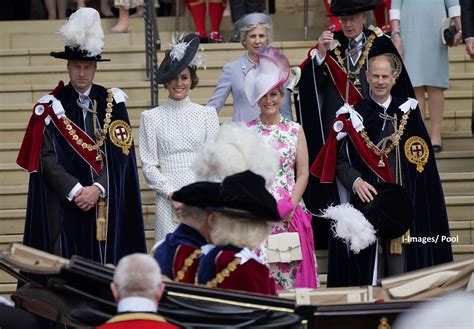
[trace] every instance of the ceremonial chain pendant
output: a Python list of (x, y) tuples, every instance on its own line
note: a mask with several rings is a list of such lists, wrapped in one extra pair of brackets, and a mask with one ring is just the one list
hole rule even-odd
[(383, 160), (383, 158), (380, 158), (377, 166), (380, 168), (385, 168), (385, 164)]

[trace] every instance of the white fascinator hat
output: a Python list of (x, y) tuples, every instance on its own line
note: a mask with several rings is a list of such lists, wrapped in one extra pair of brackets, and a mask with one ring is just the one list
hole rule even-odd
[(255, 105), (261, 97), (276, 87), (284, 85), (287, 81), (289, 76), (290, 70), (288, 59), (277, 49), (272, 47), (263, 47), (259, 52), (257, 60), (252, 68), (247, 73), (244, 79), (244, 91), (251, 105)]

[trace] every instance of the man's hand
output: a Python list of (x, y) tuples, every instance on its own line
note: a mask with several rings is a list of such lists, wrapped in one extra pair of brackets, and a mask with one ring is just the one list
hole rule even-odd
[(329, 49), (334, 36), (334, 34), (330, 31), (325, 31), (319, 36), (318, 41), (318, 54), (321, 60), (325, 59), (326, 54)]
[(377, 192), (375, 188), (370, 184), (362, 179), (358, 179), (354, 184), (354, 191), (357, 196), (364, 202), (368, 203), (374, 199), (374, 195), (377, 195)]
[(172, 198), (173, 192), (172, 192), (168, 194), (168, 196), (170, 200), (178, 218), (180, 218), (182, 214), (182, 212), (181, 210), (184, 206), (184, 204), (180, 202), (176, 201), (175, 202)]
[(101, 193), (100, 189), (96, 186), (94, 185), (90, 185), (92, 186), (87, 186), (82, 188), (78, 191), (74, 197), (74, 200), (77, 205), (81, 210), (86, 211), (90, 210), (91, 209), (96, 206), (98, 200)]
[(467, 54), (470, 55), (472, 61), (473, 59), (474, 61), (474, 38), (470, 38), (470, 39), (465, 40), (465, 46)]

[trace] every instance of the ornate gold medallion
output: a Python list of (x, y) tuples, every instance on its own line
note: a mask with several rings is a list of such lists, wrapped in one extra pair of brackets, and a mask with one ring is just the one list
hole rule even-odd
[(424, 169), (424, 165), (428, 162), (429, 155), (429, 151), (428, 144), (420, 136), (414, 136), (409, 138), (406, 142), (404, 147), (405, 153), (406, 158), (412, 163), (416, 165), (417, 171), (421, 173)]
[(128, 156), (130, 148), (132, 145), (133, 140), (131, 127), (123, 120), (115, 120), (110, 124), (109, 129), (109, 136), (112, 143), (118, 147), (122, 148), (123, 153)]

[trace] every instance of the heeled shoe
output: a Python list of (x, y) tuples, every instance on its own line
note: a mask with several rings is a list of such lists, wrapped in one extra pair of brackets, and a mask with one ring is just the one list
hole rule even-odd
[(223, 43), (224, 40), (220, 33), (216, 31), (214, 31), (209, 33), (208, 39), (210, 43)]
[(443, 149), (442, 145), (434, 144), (432, 146), (434, 153), (439, 153), (443, 151)]

